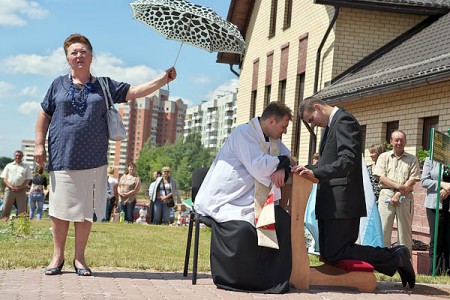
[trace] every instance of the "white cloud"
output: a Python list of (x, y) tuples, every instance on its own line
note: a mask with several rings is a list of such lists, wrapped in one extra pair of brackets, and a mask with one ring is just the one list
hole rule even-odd
[(0, 26), (7, 27), (26, 26), (29, 20), (37, 19), (42, 19), (48, 16), (49, 11), (41, 7), (38, 2), (26, 0), (2, 0), (0, 6)]
[(201, 76), (197, 76), (193, 78), (192, 77), (193, 82), (197, 84), (207, 84), (211, 82), (211, 78), (209, 76), (203, 75), (199, 75)]
[(125, 64), (121, 59), (114, 56), (110, 53), (100, 53), (95, 56), (92, 66), (92, 70), (96, 76), (107, 76), (113, 78), (114, 80), (126, 82), (132, 85), (137, 84), (151, 80), (155, 78), (163, 73), (163, 71), (158, 71), (144, 65), (140, 65), (128, 67)]
[(195, 106), (196, 105), (192, 100), (188, 99), (178, 96), (169, 96), (169, 100), (172, 101), (178, 101), (176, 100), (181, 99), (183, 102), (185, 104), (189, 107)]
[(29, 87), (25, 87), (20, 93), (20, 96), (31, 97), (37, 97), (38, 95), (38, 87), (36, 86), (27, 86)]
[[(20, 54), (8, 57), (0, 61), (0, 70), (7, 73), (18, 74), (27, 74), (40, 75), (50, 77), (55, 77), (68, 72), (69, 68), (65, 56), (63, 48), (58, 48), (48, 55), (26, 54)], [(95, 55), (92, 65), (92, 71), (95, 76), (107, 76), (119, 81), (127, 82), (131, 84), (138, 84), (155, 78), (164, 72), (162, 71), (157, 71), (147, 66), (139, 65), (127, 67), (123, 61), (110, 53), (100, 53)]]
[(67, 61), (66, 63), (64, 52), (62, 48), (60, 48), (55, 50), (51, 53), (49, 55), (45, 56), (34, 54), (20, 54), (13, 56), (7, 57), (0, 62), (0, 67), (2, 68), (3, 72), (15, 74), (25, 74), (42, 75), (54, 77), (59, 75), (67, 69)]
[[(230, 92), (237, 92), (239, 83), (238, 79), (232, 79), (228, 81), (227, 81), (208, 93), (207, 94), (204, 101), (209, 101), (228, 94)], [(184, 103), (188, 105), (188, 107), (192, 107), (200, 104), (201, 103), (196, 103), (192, 100), (177, 96), (169, 96), (169, 100), (174, 101), (178, 99), (182, 99)]]
[(239, 84), (239, 80), (237, 79), (230, 79), (230, 80), (222, 84), (214, 90), (208, 94), (207, 98), (210, 100), (226, 94), (230, 92), (237, 92)]
[(9, 83), (2, 81), (0, 81), (0, 99), (8, 96), (10, 91), (13, 89), (13, 85)]
[(25, 102), (18, 107), (18, 112), (25, 115), (32, 115), (36, 116), (40, 110), (41, 108), (40, 103), (38, 102)]

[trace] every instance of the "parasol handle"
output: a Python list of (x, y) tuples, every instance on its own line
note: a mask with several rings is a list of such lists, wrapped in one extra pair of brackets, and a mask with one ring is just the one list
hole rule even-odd
[[(183, 47), (184, 42), (181, 42), (178, 52), (176, 56), (175, 62), (174, 62), (173, 66), (174, 68), (176, 64), (180, 53), (181, 51), (182, 45)], [(167, 85), (168, 89), (170, 92), (170, 87), (168, 82)]]
[(175, 67), (176, 64), (180, 53), (181, 51), (182, 45), (183, 47), (184, 42), (181, 42), (177, 55), (175, 61), (173, 65)]

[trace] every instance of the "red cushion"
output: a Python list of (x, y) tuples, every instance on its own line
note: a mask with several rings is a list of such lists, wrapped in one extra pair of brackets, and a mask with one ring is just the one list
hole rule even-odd
[(366, 272), (372, 272), (374, 271), (374, 267), (370, 264), (364, 261), (351, 259), (347, 259), (341, 260), (337, 262), (331, 263), (333, 262), (328, 262), (320, 258), (321, 261), (332, 266), (345, 270), (347, 272), (355, 271)]

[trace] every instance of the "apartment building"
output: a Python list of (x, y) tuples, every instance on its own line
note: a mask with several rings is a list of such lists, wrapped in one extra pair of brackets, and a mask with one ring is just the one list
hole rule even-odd
[(237, 92), (228, 92), (223, 95), (219, 95), (214, 99), (206, 101), (201, 104), (188, 108), (186, 112), (186, 116), (184, 126), (184, 137), (187, 137), (190, 133), (199, 132), (201, 135), (202, 145), (214, 151), (219, 150), (231, 132), (236, 121), (236, 106)]
[(186, 112), (187, 106), (181, 99), (174, 101), (169, 101), (169, 91), (160, 89), (147, 97), (136, 99), (124, 104), (119, 105), (118, 110), (121, 115), (128, 134), (126, 140), (117, 142), (110, 141), (108, 153), (108, 157), (109, 165), (116, 168), (115, 175), (124, 174), (128, 163), (137, 161), (140, 152), (147, 140), (151, 145), (158, 146), (175, 143), (176, 139), (183, 134), (184, 120)]
[[(36, 167), (36, 163), (34, 159), (35, 140), (22, 140), (21, 143), (21, 151), (23, 152), (24, 156), (22, 160), (25, 163), (29, 166), (32, 171), (34, 171)], [(47, 141), (45, 145), (47, 151)], [(13, 153), (10, 154), (13, 155)]]

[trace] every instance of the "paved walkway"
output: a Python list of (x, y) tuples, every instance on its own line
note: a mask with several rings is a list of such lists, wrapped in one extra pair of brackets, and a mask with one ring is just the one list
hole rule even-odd
[(351, 289), (315, 287), (307, 291), (292, 289), (289, 293), (282, 295), (272, 295), (253, 293), (238, 293), (221, 290), (216, 288), (209, 275), (200, 274), (196, 285), (192, 285), (190, 275), (186, 278), (180, 273), (171, 273), (118, 270), (98, 270), (90, 277), (79, 277), (73, 271), (64, 269), (62, 275), (50, 276), (43, 275), (43, 269), (17, 269), (13, 270), (0, 270), (0, 300), (17, 299), (41, 299), (45, 300), (62, 299), (72, 300), (81, 299), (149, 299), (155, 300), (162, 299), (187, 299), (191, 300), (204, 299), (298, 299), (376, 299), (380, 300), (387, 299), (437, 299), (450, 298), (450, 285), (431, 285), (417, 284), (413, 290), (402, 287), (400, 283), (388, 282), (379, 282), (375, 293), (360, 293)]

